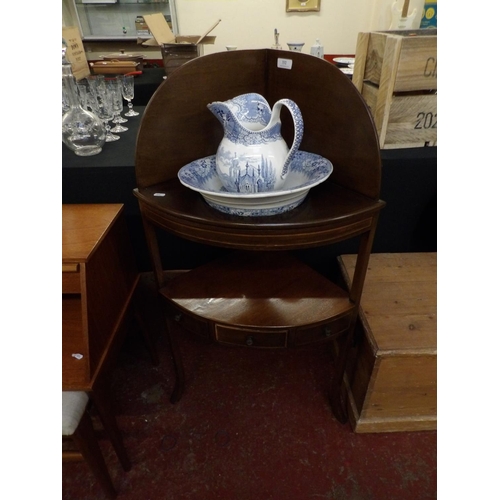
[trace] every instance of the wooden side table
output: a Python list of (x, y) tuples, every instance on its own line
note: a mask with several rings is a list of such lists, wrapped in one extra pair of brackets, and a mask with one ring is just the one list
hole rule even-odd
[[(182, 359), (176, 344), (176, 325), (219, 343), (262, 348), (283, 348), (342, 339), (341, 348), (335, 364), (329, 397), (334, 414), (341, 423), (347, 420), (346, 405), (341, 389), (348, 347), (351, 341), (379, 212), (385, 204), (379, 199), (380, 179), (380, 157), (376, 133), (366, 105), (350, 81), (330, 63), (299, 53), (266, 49), (220, 53), (198, 58), (176, 70), (155, 93), (142, 119), (136, 150), (136, 177), (138, 186), (134, 193), (139, 202), (147, 242), (159, 291), (167, 307), (167, 327), (176, 373), (176, 384), (170, 401), (175, 402), (181, 397), (184, 387)], [(199, 195), (180, 184), (176, 174), (184, 164), (215, 153), (222, 136), (221, 126), (205, 106), (210, 102), (228, 99), (247, 92), (261, 93), (271, 105), (283, 96), (294, 100), (300, 107), (306, 129), (300, 149), (322, 155), (334, 164), (334, 172), (327, 181), (313, 188), (300, 206), (287, 213), (268, 217), (244, 217), (232, 216), (213, 210)], [(351, 238), (359, 238), (359, 249), (353, 284), (349, 291), (341, 288), (295, 258), (290, 251), (333, 244)], [(192, 241), (232, 249), (233, 254), (170, 279), (164, 270), (157, 234), (157, 228)], [(290, 117), (284, 113), (282, 132), (285, 139), (292, 137), (293, 127)]]
[(96, 205), (62, 205), (62, 391), (86, 391), (92, 399), (102, 420), (105, 424), (124, 469), (130, 469), (130, 465), (112, 409), (106, 376), (116, 357), (118, 349), (123, 338), (126, 319), (131, 312), (133, 296), (139, 279), (123, 213), (123, 204), (100, 204)]

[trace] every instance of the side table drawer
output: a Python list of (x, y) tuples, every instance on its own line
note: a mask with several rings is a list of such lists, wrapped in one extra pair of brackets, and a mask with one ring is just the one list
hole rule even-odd
[(297, 346), (305, 345), (311, 343), (325, 341), (345, 331), (349, 328), (351, 318), (351, 314), (348, 314), (336, 320), (319, 326), (299, 329), (295, 332), (294, 345)]
[(62, 293), (74, 293), (78, 294), (81, 293), (81, 288), (79, 267), (79, 263), (62, 264)]
[(215, 333), (216, 341), (223, 343), (242, 346), (268, 348), (286, 348), (288, 331), (287, 330), (271, 331), (259, 331), (248, 329), (232, 327), (216, 324), (215, 327)]

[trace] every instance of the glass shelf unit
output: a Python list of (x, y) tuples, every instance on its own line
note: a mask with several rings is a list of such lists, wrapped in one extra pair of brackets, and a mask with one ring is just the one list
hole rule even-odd
[(119, 0), (113, 3), (108, 0), (72, 0), (83, 40), (131, 40), (139, 38), (148, 39), (152, 35), (145, 35), (136, 25), (136, 19), (146, 14), (162, 12), (174, 33), (178, 35), (177, 18), (174, 0)]

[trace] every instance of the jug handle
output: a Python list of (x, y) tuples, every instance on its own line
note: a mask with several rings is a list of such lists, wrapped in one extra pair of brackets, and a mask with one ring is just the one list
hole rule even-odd
[(281, 176), (282, 180), (287, 175), (289, 166), (293, 157), (298, 150), (303, 137), (304, 128), (302, 115), (300, 110), (296, 103), (289, 99), (282, 99), (276, 102), (276, 105), (279, 105), (279, 111), (282, 105), (286, 106), (289, 110), (292, 116), (295, 131), (294, 136), (294, 140), (286, 158), (282, 169)]

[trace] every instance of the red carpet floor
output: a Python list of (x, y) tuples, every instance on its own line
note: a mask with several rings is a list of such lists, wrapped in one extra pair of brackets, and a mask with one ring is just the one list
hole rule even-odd
[[(325, 348), (319, 347), (297, 350), (260, 350), (217, 346), (186, 336), (180, 342), (185, 359), (187, 386), (183, 398), (175, 405), (170, 404), (169, 396), (173, 386), (173, 372), (165, 339), (160, 335), (156, 343), (161, 361), (158, 367), (153, 366), (138, 334), (131, 332), (122, 348), (118, 364), (112, 375), (112, 395), (117, 417), (133, 467), (128, 473), (122, 470), (110, 444), (103, 435), (100, 443), (120, 499), (127, 500), (324, 500), (424, 500), (437, 498), (437, 432), (354, 434), (348, 424), (342, 426), (333, 418), (326, 396), (331, 370), (331, 357)], [(106, 498), (85, 462), (62, 464), (62, 498), (69, 500), (98, 500)]]

